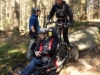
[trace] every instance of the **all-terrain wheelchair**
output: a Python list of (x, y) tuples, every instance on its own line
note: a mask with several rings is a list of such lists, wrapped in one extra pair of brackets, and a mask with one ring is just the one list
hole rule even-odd
[[(61, 68), (65, 65), (63, 64), (67, 62), (66, 61), (71, 59), (72, 60), (76, 61), (78, 57), (78, 50), (76, 46), (74, 47), (72, 48), (74, 49), (70, 49), (66, 43), (62, 41), (61, 40), (61, 33), (59, 32), (60, 30), (61, 25), (60, 24), (56, 24), (58, 25), (57, 28), (52, 27), (48, 28), (50, 29), (50, 32), (47, 34), (51, 36), (49, 37), (53, 37), (56, 38), (58, 44), (57, 45), (56, 51), (54, 55), (50, 58), (47, 64), (40, 66), (36, 67), (35, 71), (34, 69), (31, 75), (58, 75), (59, 71), (57, 74), (56, 71), (56, 70), (59, 66)], [(12, 69), (12, 71), (13, 71), (18, 74), (22, 73), (20, 72), (26, 67), (22, 64), (17, 64), (19, 65), (15, 65)], [(51, 23), (55, 23), (57, 22), (53, 22)]]
[[(57, 68), (58, 67), (62, 65), (65, 61), (68, 56), (67, 57), (67, 53), (66, 55), (59, 65), (57, 65), (57, 61), (58, 57), (57, 56), (59, 51), (60, 43), (60, 37), (55, 28), (52, 27), (48, 29), (50, 29), (50, 30), (48, 34), (51, 38), (52, 37), (56, 38), (58, 44), (57, 45), (56, 51), (54, 55), (49, 59), (48, 63), (44, 65), (44, 63), (42, 66), (38, 65), (40, 66), (36, 67), (35, 71), (34, 69), (31, 75), (55, 75), (55, 71)], [(22, 64), (18, 64), (16, 65), (12, 68), (12, 72), (13, 71), (18, 74), (22, 73), (20, 72), (26, 67)]]

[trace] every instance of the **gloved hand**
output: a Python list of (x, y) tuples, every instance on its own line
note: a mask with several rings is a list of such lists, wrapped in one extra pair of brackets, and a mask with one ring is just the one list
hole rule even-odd
[(69, 21), (67, 24), (67, 27), (71, 27), (72, 25)]

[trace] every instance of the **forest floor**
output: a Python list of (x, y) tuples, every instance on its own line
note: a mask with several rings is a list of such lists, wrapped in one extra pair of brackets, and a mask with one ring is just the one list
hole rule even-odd
[(66, 64), (64, 69), (60, 72), (60, 75), (100, 75), (100, 45), (97, 46), (91, 49), (88, 49), (84, 51), (79, 51), (79, 57), (78, 61), (74, 62), (70, 62)]
[[(12, 32), (6, 32), (0, 31), (0, 75), (7, 75), (7, 74), (11, 68), (13, 66), (18, 63), (24, 63), (22, 64), (26, 63), (27, 59), (26, 60), (26, 55), (29, 42), (29, 36), (12, 36)], [(70, 62), (66, 63), (64, 68), (61, 71), (59, 75), (100, 75), (100, 45), (99, 45), (97, 46), (96, 46), (93, 48), (82, 51), (79, 51), (79, 57), (78, 61), (74, 62)]]

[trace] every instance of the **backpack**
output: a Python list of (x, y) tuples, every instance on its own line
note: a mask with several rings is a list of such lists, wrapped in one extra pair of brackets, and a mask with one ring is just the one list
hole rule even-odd
[(63, 4), (62, 9), (58, 7), (56, 7), (56, 15), (58, 18), (62, 18), (66, 17), (65, 6), (65, 4)]

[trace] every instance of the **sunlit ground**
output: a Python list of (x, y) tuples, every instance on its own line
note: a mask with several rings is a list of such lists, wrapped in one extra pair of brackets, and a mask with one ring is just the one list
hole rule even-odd
[[(99, 69), (100, 65), (100, 61), (98, 61), (100, 59), (97, 60), (98, 59), (93, 59), (95, 62), (94, 64), (96, 65), (89, 64), (85, 59), (79, 59), (78, 62), (72, 63), (70, 64), (60, 72), (60, 75), (67, 75), (65, 74), (70, 75), (100, 75), (100, 69), (99, 71), (100, 67)], [(91, 59), (87, 59), (90, 60), (91, 60)], [(92, 62), (91, 61), (91, 63), (92, 63)], [(95, 61), (95, 60), (96, 60), (96, 61)]]
[[(0, 75), (7, 75), (8, 71), (12, 68), (11, 67), (18, 63), (25, 63), (26, 59), (25, 60), (26, 56), (26, 53), (29, 41), (29, 38), (24, 36), (22, 36), (18, 38), (13, 37), (15, 38), (10, 38), (10, 40), (9, 39), (1, 38), (0, 39)], [(100, 75), (100, 57), (99, 59), (100, 55), (99, 56), (100, 52), (97, 51), (97, 54), (96, 52), (92, 53), (95, 55), (91, 56), (90, 54), (86, 54), (89, 52), (87, 52), (82, 55), (84, 57), (80, 57), (78, 61), (73, 63), (74, 62), (67, 63), (63, 69), (60, 73), (60, 75)], [(7, 41), (8, 39), (9, 41)]]

